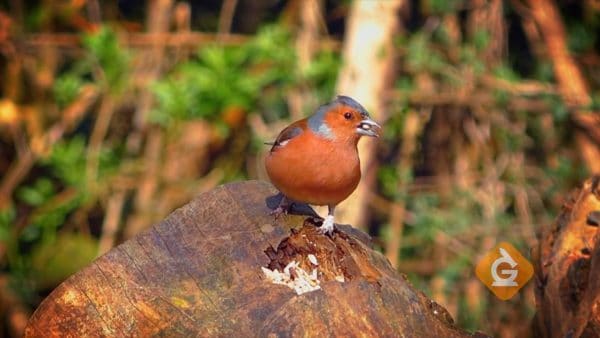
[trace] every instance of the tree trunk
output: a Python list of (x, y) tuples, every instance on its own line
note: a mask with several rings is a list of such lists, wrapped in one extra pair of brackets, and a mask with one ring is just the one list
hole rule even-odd
[[(158, 225), (115, 248), (64, 282), (49, 295), (32, 316), (25, 333), (26, 337), (79, 336), (230, 336), (248, 337), (286, 336), (353, 336), (468, 337), (467, 333), (455, 327), (447, 311), (410, 285), (404, 277), (393, 269), (387, 260), (368, 246), (368, 235), (342, 224), (331, 237), (320, 234), (312, 223), (319, 223), (311, 218), (289, 215), (277, 220), (268, 215), (267, 203), (274, 202), (269, 196), (275, 192), (269, 184), (255, 181), (228, 184), (201, 195), (172, 214)], [(302, 294), (296, 289), (274, 283), (287, 265), (287, 283), (313, 290)]]
[(600, 248), (598, 228), (600, 221), (600, 176), (595, 176), (584, 184), (583, 188), (576, 192), (572, 196), (564, 205), (561, 213), (554, 224), (544, 229), (535, 257), (536, 279), (536, 298), (537, 312), (534, 321), (534, 328), (538, 337), (600, 337), (600, 265)]
[[(376, 121), (382, 122), (387, 115), (385, 111), (385, 93), (389, 86), (393, 72), (394, 52), (393, 41), (399, 25), (399, 19), (398, 11), (403, 3), (402, 0), (375, 1), (367, 0), (357, 0), (352, 2), (348, 18), (346, 38), (343, 53), (343, 65), (338, 79), (337, 93), (353, 97), (364, 106), (373, 116)], [(374, 184), (374, 172), (372, 165), (375, 152), (375, 142), (363, 141), (359, 144), (359, 151), (361, 155), (361, 167), (364, 177), (355, 192), (343, 203), (338, 207), (337, 214), (340, 220), (351, 224), (364, 225), (367, 218), (366, 209), (369, 192)]]

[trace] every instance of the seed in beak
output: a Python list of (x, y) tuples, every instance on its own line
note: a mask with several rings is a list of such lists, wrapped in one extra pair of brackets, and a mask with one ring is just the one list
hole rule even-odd
[(377, 137), (379, 136), (377, 131), (375, 130), (382, 128), (376, 122), (370, 119), (365, 119), (358, 124), (356, 132), (361, 135), (373, 137)]
[(370, 130), (372, 129), (372, 125), (367, 123), (361, 123), (359, 127), (362, 129), (366, 130)]

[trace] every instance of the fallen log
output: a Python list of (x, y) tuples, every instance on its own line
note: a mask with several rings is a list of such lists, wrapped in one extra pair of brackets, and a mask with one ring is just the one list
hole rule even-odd
[(445, 309), (414, 288), (403, 275), (394, 270), (385, 257), (369, 248), (369, 236), (351, 227), (340, 225), (331, 237), (318, 233), (314, 225), (320, 222), (312, 217), (289, 215), (274, 220), (265, 201), (276, 192), (268, 183), (253, 181), (227, 184), (202, 195), (174, 212), (162, 222), (110, 251), (57, 287), (41, 304), (30, 319), (24, 337), (76, 336), (237, 336), (241, 337), (292, 336), (344, 336), (467, 337), (471, 335), (453, 325), (453, 320)]

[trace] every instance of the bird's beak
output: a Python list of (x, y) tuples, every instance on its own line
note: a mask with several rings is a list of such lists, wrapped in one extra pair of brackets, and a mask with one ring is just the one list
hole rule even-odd
[(381, 129), (381, 126), (370, 118), (366, 118), (359, 123), (357, 127), (356, 132), (361, 135), (373, 137), (379, 137), (378, 131)]

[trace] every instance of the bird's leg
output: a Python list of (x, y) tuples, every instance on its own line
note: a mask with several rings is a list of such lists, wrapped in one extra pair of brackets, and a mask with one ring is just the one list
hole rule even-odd
[(325, 218), (320, 228), (319, 229), (320, 232), (324, 234), (329, 234), (333, 233), (334, 229), (334, 215), (335, 205), (328, 205), (328, 214)]
[(277, 219), (281, 214), (286, 214), (289, 212), (292, 205), (292, 201), (289, 200), (286, 196), (282, 194), (282, 197), (276, 209), (272, 210), (269, 214), (269, 215), (273, 216)]

